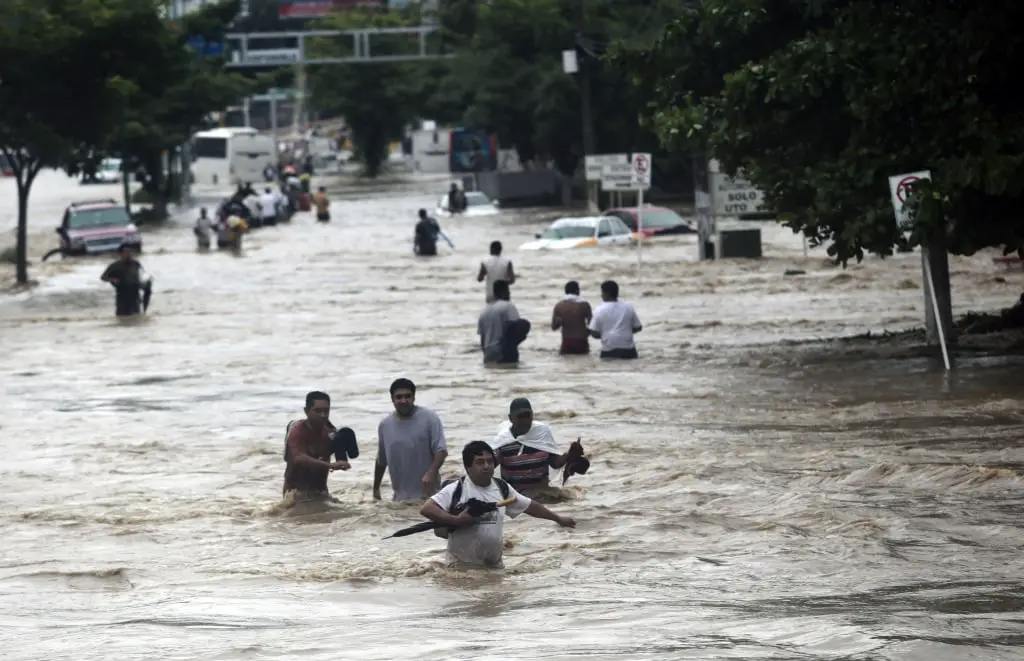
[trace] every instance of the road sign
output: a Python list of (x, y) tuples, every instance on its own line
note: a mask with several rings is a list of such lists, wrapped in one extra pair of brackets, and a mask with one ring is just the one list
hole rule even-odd
[(248, 50), (244, 53), (239, 50), (233, 51), (231, 60), (233, 64), (249, 66), (271, 66), (295, 64), (300, 62), (302, 58), (300, 49), (296, 48)]
[(736, 216), (755, 213), (761, 210), (763, 206), (763, 193), (752, 185), (743, 176), (730, 177), (720, 172), (713, 172), (709, 175), (713, 206), (712, 211), (715, 216)]
[(909, 230), (912, 224), (908, 214), (904, 209), (905, 204), (912, 193), (912, 188), (914, 184), (922, 180), (931, 180), (931, 172), (927, 170), (893, 176), (889, 176), (889, 185), (894, 212), (899, 228)]
[(632, 165), (628, 163), (622, 164), (616, 164), (606, 165), (603, 167), (600, 181), (602, 190), (607, 191), (628, 191), (635, 190), (632, 178)]
[(651, 176), (652, 162), (650, 153), (638, 153), (633, 155), (632, 164), (633, 183), (635, 188), (645, 190), (651, 187)]
[(587, 181), (601, 181), (603, 169), (605, 165), (629, 165), (629, 154), (621, 153), (619, 154), (613, 154), (591, 155), (585, 157), (585, 169)]

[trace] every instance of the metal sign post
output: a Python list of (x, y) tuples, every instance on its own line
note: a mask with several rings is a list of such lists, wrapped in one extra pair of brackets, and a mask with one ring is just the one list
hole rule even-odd
[(632, 184), (637, 191), (638, 199), (637, 223), (638, 229), (637, 260), (638, 280), (641, 276), (642, 268), (642, 253), (644, 233), (643, 216), (644, 190), (650, 187), (651, 181), (651, 170), (652, 162), (650, 153), (639, 153), (633, 155), (631, 164), (632, 168)]

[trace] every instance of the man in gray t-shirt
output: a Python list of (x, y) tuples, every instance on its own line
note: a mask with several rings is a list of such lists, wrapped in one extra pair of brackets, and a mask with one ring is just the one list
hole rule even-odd
[(390, 391), (395, 411), (384, 418), (378, 426), (378, 447), (373, 486), (374, 499), (381, 499), (380, 489), (384, 474), (387, 469), (394, 494), (392, 499), (401, 501), (418, 500), (432, 496), (440, 487), (439, 471), (447, 456), (446, 441), (442, 422), (434, 411), (415, 405), (415, 386), (409, 379), (399, 378), (392, 383)]
[(515, 305), (511, 304), (508, 281), (498, 280), (494, 282), (495, 300), (487, 305), (478, 319), (478, 332), (485, 363), (514, 364), (519, 362), (518, 346), (524, 341), (530, 330), (530, 322), (520, 317)]

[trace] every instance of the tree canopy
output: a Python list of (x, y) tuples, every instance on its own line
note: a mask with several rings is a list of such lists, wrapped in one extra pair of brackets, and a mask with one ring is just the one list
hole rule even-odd
[(868, 252), (887, 256), (904, 239), (894, 220), (887, 183), (889, 176), (928, 168), (934, 180), (917, 188), (913, 244), (944, 233), (951, 252), (968, 254), (990, 245), (1016, 249), (1024, 245), (1024, 216), (1019, 212), (1024, 181), (1024, 106), (1019, 85), (1019, 64), (1024, 58), (1024, 5), (1008, 0), (972, 4), (939, 0), (704, 0), (668, 23), (656, 41), (647, 47), (618, 49), (610, 59), (629, 75), (634, 88), (651, 101), (643, 116), (667, 148), (682, 152), (706, 152), (717, 157), (730, 175), (742, 171), (793, 229), (829, 245), (830, 254), (844, 263)]
[[(441, 5), (441, 38), (431, 45), (454, 57), (417, 62), (315, 66), (310, 75), (313, 107), (323, 113), (339, 113), (347, 118), (359, 156), (377, 154), (378, 163), (366, 170), (376, 173), (384, 144), (402, 138), (406, 125), (418, 119), (433, 119), (445, 124), (468, 126), (494, 132), (503, 148), (515, 148), (522, 162), (552, 163), (566, 175), (577, 170), (583, 153), (579, 77), (562, 71), (562, 51), (578, 47), (581, 63), (590, 75), (596, 149), (600, 152), (655, 151), (658, 173), (689, 182), (689, 157), (661, 152), (655, 134), (636, 122), (643, 101), (627, 83), (623, 73), (602, 64), (601, 57), (614, 39), (641, 40), (674, 13), (676, 2), (665, 0), (631, 3), (587, 3), (584, 25), (575, 3), (553, 0), (448, 0)], [(336, 29), (419, 24), (415, 6), (386, 14), (344, 12), (326, 19), (321, 26)], [(316, 52), (336, 56), (350, 52), (350, 47), (324, 39)], [(385, 48), (401, 51), (400, 37), (391, 44), (382, 39)]]
[(104, 153), (116, 153), (143, 166), (152, 178), (161, 176), (160, 152), (183, 145), (190, 130), (207, 114), (233, 102), (245, 87), (241, 78), (223, 73), (222, 61), (200, 59), (185, 46), (190, 36), (215, 36), (238, 10), (237, 1), (211, 6), (188, 16), (179, 32), (164, 19), (160, 0), (4, 0), (0, 5), (0, 148), (11, 160), (18, 186), (17, 281), (27, 283), (27, 214), (29, 194), (36, 175), (44, 166), (78, 171)]

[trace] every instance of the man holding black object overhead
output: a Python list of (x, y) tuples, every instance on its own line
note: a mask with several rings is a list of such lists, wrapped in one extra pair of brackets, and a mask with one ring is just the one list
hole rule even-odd
[[(288, 423), (284, 455), (287, 466), (284, 477), (283, 494), (295, 491), (298, 498), (323, 500), (331, 497), (327, 488), (327, 475), (335, 470), (349, 470), (351, 466), (348, 459), (358, 457), (359, 452), (354, 432), (346, 427), (337, 430), (328, 420), (330, 412), (330, 398), (326, 393), (314, 391), (307, 394), (305, 407), (306, 419)], [(332, 453), (336, 460), (330, 461)]]

